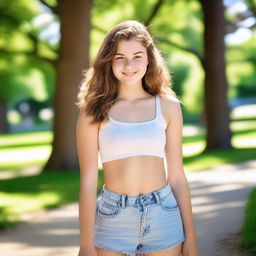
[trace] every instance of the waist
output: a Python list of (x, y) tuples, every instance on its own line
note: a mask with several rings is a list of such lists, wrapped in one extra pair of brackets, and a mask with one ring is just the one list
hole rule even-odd
[(129, 159), (113, 161), (103, 168), (104, 172), (104, 183), (107, 188), (118, 193), (125, 194), (133, 195), (144, 194), (160, 187), (167, 183), (166, 178), (166, 172), (164, 166), (163, 160), (161, 158), (155, 157), (144, 156), (142, 160), (140, 156), (136, 160), (129, 158)]
[(103, 185), (100, 196), (105, 197), (112, 201), (117, 202), (121, 202), (119, 203), (124, 204), (127, 206), (133, 206), (138, 204), (139, 203), (144, 205), (155, 204), (159, 198), (163, 198), (167, 195), (172, 191), (170, 186), (169, 183), (168, 183), (163, 186), (155, 190), (145, 194), (141, 194), (136, 196), (132, 196), (132, 195), (118, 193), (107, 188), (106, 188), (105, 184)]

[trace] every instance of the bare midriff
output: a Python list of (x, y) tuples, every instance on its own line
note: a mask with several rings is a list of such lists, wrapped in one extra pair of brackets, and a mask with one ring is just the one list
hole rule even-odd
[(149, 193), (162, 187), (166, 185), (167, 183), (166, 173), (164, 163), (164, 159), (160, 157), (147, 155), (136, 156), (128, 157), (103, 163), (104, 179), (105, 187), (110, 190), (118, 193), (125, 194), (132, 196), (137, 196), (143, 194)]

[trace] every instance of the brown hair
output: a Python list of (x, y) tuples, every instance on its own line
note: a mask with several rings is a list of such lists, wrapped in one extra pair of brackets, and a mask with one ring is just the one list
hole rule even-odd
[(142, 79), (142, 83), (143, 89), (153, 96), (158, 95), (164, 95), (168, 94), (179, 100), (175, 93), (171, 88), (171, 77), (164, 63), (163, 59), (155, 45), (152, 38), (147, 29), (142, 23), (132, 20), (128, 20), (117, 25), (111, 30), (107, 34), (96, 56), (89, 69), (85, 73), (85, 77), (80, 88), (77, 105), (89, 115), (93, 116), (92, 123), (97, 123), (108, 119), (107, 112), (110, 108), (117, 100), (119, 85), (117, 80), (112, 71), (112, 60), (116, 52), (119, 40), (129, 40), (134, 39), (142, 44), (147, 49), (148, 65), (146, 73)]

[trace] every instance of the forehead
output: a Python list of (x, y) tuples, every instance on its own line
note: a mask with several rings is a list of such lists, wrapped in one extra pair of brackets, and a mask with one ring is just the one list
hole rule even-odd
[(128, 54), (132, 54), (136, 52), (143, 51), (141, 52), (146, 52), (146, 48), (139, 42), (133, 39), (131, 40), (122, 40), (118, 42), (117, 49), (116, 53)]

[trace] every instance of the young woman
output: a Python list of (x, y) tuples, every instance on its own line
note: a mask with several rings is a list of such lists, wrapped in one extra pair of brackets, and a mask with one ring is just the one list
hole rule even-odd
[[(199, 256), (198, 251), (189, 190), (182, 164), (182, 114), (179, 100), (170, 88), (170, 77), (162, 58), (145, 26), (137, 21), (125, 21), (114, 27), (106, 36), (93, 63), (87, 73), (78, 95), (80, 111), (77, 123), (77, 144), (81, 175), (79, 207), (80, 231), (80, 247), (79, 256), (108, 256), (131, 255), (167, 256)], [(98, 149), (100, 154), (104, 172), (104, 184), (97, 198), (98, 170)]]

